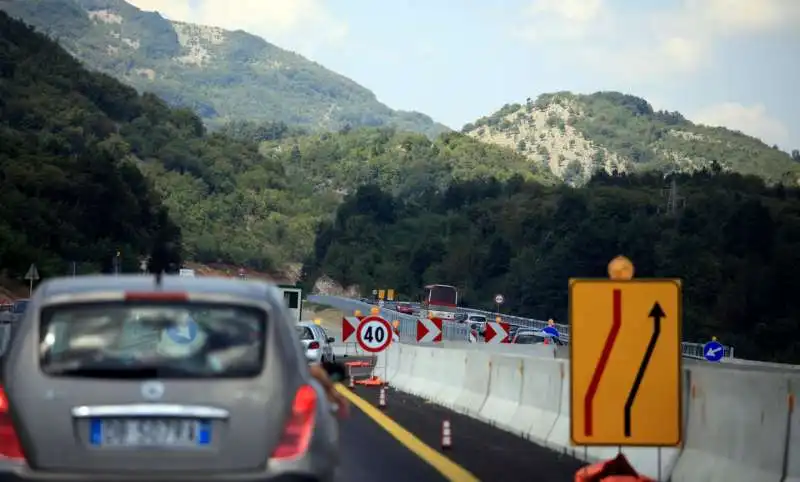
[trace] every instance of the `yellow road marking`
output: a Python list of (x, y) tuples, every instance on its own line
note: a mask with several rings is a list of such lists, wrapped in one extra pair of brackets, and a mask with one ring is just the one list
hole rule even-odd
[(362, 398), (343, 385), (337, 384), (335, 389), (398, 441), (407, 448), (430, 465), (451, 482), (481, 482), (477, 477), (422, 441), (417, 437)]

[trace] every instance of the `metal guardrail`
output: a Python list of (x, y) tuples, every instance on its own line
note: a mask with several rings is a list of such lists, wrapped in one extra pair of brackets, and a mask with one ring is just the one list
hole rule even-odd
[[(401, 319), (401, 340), (415, 340), (416, 316), (403, 314), (385, 307), (381, 309), (382, 317), (388, 320)], [(329, 304), (343, 310), (351, 311), (360, 310), (367, 314), (370, 308), (376, 305), (346, 298), (327, 296), (316, 296), (310, 295), (308, 301), (317, 302), (310, 298), (326, 299), (319, 304)], [(548, 325), (548, 321), (501, 314), (503, 321), (515, 326), (537, 329), (542, 329)], [(682, 355), (686, 358), (705, 360), (703, 353), (704, 344), (692, 342), (681, 342)], [(454, 334), (455, 338), (449, 338), (447, 334), (443, 334), (443, 339), (456, 340), (469, 340), (469, 328), (460, 324), (446, 323), (443, 328), (445, 332)], [(493, 321), (499, 313), (475, 309), (459, 307), (457, 312), (484, 315), (488, 321)], [(570, 327), (564, 324), (554, 323), (560, 334), (560, 338), (565, 344), (569, 344)], [(723, 360), (730, 360), (734, 358), (734, 346), (723, 346), (724, 351)], [(420, 303), (401, 302), (415, 310), (421, 310)], [(332, 305), (333, 299), (340, 300), (342, 306)], [(389, 302), (389, 306), (394, 306), (395, 302)], [(345, 299), (349, 303), (344, 303)]]
[[(309, 302), (331, 306), (343, 311), (351, 313), (358, 310), (367, 315), (369, 314), (371, 309), (374, 305), (356, 300), (334, 296), (320, 295), (310, 295), (306, 298)], [(419, 317), (400, 313), (386, 308), (380, 308), (380, 316), (390, 322), (397, 320), (399, 321), (398, 331), (401, 341), (416, 341), (417, 318)], [(448, 323), (443, 325), (442, 336), (444, 340), (457, 341), (469, 341), (469, 327), (462, 324)]]

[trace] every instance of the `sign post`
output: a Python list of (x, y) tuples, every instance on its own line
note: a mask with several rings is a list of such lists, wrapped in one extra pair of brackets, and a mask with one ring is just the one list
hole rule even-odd
[(494, 300), (496, 307), (496, 311), (499, 315), (501, 306), (504, 302), (504, 296), (501, 294), (496, 294), (494, 298)]
[(712, 337), (712, 340), (704, 344), (703, 349), (703, 356), (707, 361), (712, 362), (720, 362), (724, 355), (724, 348), (722, 344), (717, 341), (716, 337)]
[(680, 444), (682, 435), (681, 410), (681, 367), (680, 330), (682, 322), (681, 282), (677, 279), (633, 279), (633, 264), (626, 258), (619, 256), (609, 264), (609, 279), (569, 279), (569, 297), (571, 365), (571, 440), (577, 445), (652, 446), (675, 446)]
[(40, 278), (36, 265), (32, 263), (29, 268), (25, 275), (24, 279), (29, 281), (29, 297), (32, 297), (33, 285), (34, 281), (39, 280)]

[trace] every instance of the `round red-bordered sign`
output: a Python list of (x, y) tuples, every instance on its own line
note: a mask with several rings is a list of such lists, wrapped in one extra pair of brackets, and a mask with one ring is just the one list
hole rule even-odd
[(372, 353), (377, 353), (383, 351), (391, 344), (393, 331), (389, 322), (379, 316), (371, 315), (363, 318), (358, 326), (356, 334), (358, 345), (365, 351)]

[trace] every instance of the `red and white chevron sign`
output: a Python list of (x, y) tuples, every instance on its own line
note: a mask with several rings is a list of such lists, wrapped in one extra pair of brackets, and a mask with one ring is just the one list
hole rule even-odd
[(422, 318), (417, 320), (416, 341), (422, 343), (437, 343), (442, 341), (442, 319), (432, 319)]
[(510, 343), (510, 338), (508, 334), (510, 327), (509, 323), (497, 322), (487, 322), (485, 329), (484, 339), (486, 343), (498, 344), (503, 343)]
[(342, 322), (342, 343), (356, 343), (356, 331), (360, 323), (360, 319), (354, 315), (349, 317), (343, 317)]

